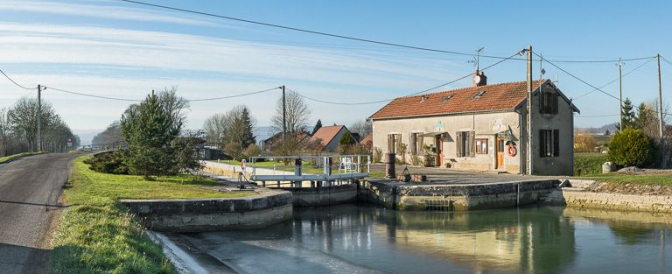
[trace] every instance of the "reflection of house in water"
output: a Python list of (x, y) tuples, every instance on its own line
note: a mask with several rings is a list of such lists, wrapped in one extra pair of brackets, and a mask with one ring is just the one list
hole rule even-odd
[(397, 224), (390, 226), (388, 222), (376, 225), (376, 233), (389, 234), (398, 246), (410, 249), (414, 252), (425, 253), (430, 256), (446, 258), (456, 264), (469, 266), (478, 273), (493, 270), (518, 273), (533, 273), (541, 271), (555, 273), (573, 260), (575, 253), (574, 238), (574, 228), (569, 219), (561, 218), (561, 211), (548, 208), (539, 208), (521, 211), (511, 210), (492, 212), (464, 213), (416, 212), (399, 212)]
[(328, 252), (339, 251), (370, 253), (388, 253), (377, 241), (385, 241), (406, 252), (400, 252), (401, 258), (389, 254), (379, 255), (387, 260), (400, 259), (409, 264), (424, 257), (430, 257), (437, 261), (448, 261), (447, 265), (458, 266), (469, 273), (472, 269), (474, 273), (489, 272), (533, 273), (542, 271), (552, 273), (559, 272), (575, 258), (575, 249), (574, 224), (567, 218), (562, 218), (562, 210), (550, 208), (530, 208), (523, 210), (505, 210), (461, 213), (401, 211), (391, 211), (368, 208), (348, 207), (349, 210), (335, 210), (329, 214), (316, 210), (307, 210), (295, 215), (294, 230), (303, 235), (294, 239), (310, 239), (321, 238), (320, 248)]

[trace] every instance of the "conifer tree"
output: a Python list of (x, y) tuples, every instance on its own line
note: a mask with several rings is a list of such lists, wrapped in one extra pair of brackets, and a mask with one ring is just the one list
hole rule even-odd
[(243, 106), (241, 117), (242, 122), (243, 126), (243, 133), (242, 144), (244, 148), (246, 148), (251, 145), (256, 143), (256, 139), (254, 135), (253, 130), (254, 125), (248, 109), (246, 106)]
[(129, 168), (129, 173), (134, 174), (142, 175), (146, 178), (157, 175), (166, 175), (176, 173), (176, 151), (171, 144), (174, 139), (178, 137), (182, 126), (182, 122), (174, 116), (167, 114), (158, 97), (153, 91), (140, 105), (131, 106), (122, 116), (121, 121), (121, 125), (124, 137), (128, 145), (128, 155), (125, 161)]
[(322, 127), (322, 123), (320, 119), (319, 118), (315, 125), (312, 131), (311, 135), (313, 135)]

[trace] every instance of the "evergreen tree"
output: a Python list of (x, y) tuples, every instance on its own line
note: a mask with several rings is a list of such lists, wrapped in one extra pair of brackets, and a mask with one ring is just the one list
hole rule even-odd
[(129, 173), (142, 175), (146, 178), (156, 175), (164, 175), (171, 174), (176, 172), (176, 151), (171, 144), (178, 136), (182, 127), (182, 121), (178, 118), (167, 113), (161, 103), (159, 97), (152, 92), (140, 105), (131, 106), (122, 116), (121, 121), (121, 125), (124, 137), (128, 145), (128, 155), (125, 161), (129, 168)]
[(319, 118), (315, 125), (311, 134), (312, 135), (313, 135), (322, 127), (322, 123), (320, 119)]
[(243, 106), (241, 117), (242, 122), (243, 126), (243, 134), (242, 143), (244, 148), (246, 148), (251, 145), (256, 143), (256, 139), (253, 132), (253, 126), (254, 128), (253, 122), (248, 109), (246, 106)]
[(634, 123), (636, 128), (639, 129), (645, 129), (647, 126), (647, 124), (652, 122), (656, 119), (656, 115), (653, 112), (645, 103), (641, 103), (638, 108), (637, 111), (637, 116)]
[(622, 117), (623, 117), (621, 122), (623, 126), (623, 129), (634, 127), (636, 122), (636, 116), (634, 110), (633, 112), (634, 107), (632, 103), (629, 98), (626, 98), (624, 102), (623, 101), (622, 112)]

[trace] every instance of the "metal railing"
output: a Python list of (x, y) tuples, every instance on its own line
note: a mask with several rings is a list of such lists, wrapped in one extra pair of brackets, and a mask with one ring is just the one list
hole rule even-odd
[[(329, 156), (265, 156), (251, 157), (246, 170), (251, 168), (250, 179), (254, 181), (277, 181), (279, 186), (281, 181), (290, 181), (301, 186), (301, 182), (312, 181), (330, 182), (333, 181), (348, 181), (368, 177), (371, 163), (371, 155), (331, 155)], [(280, 168), (276, 163), (272, 166), (261, 166), (263, 162), (270, 162), (283, 164)]]

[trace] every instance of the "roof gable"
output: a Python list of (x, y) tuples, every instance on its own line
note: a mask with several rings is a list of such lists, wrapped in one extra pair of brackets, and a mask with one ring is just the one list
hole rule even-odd
[(320, 139), (322, 140), (322, 144), (326, 146), (327, 145), (337, 136), (340, 131), (344, 129), (347, 130), (345, 126), (339, 125), (341, 126), (324, 126), (318, 129), (318, 131), (314, 133), (310, 140), (313, 141)]
[[(513, 110), (525, 100), (527, 95), (527, 81), (516, 82), (497, 84), (464, 88), (415, 96), (401, 97), (392, 101), (372, 115), (369, 119), (382, 119), (437, 115), (446, 114), (470, 112)], [(533, 91), (536, 91), (546, 80), (538, 80), (533, 82)]]

